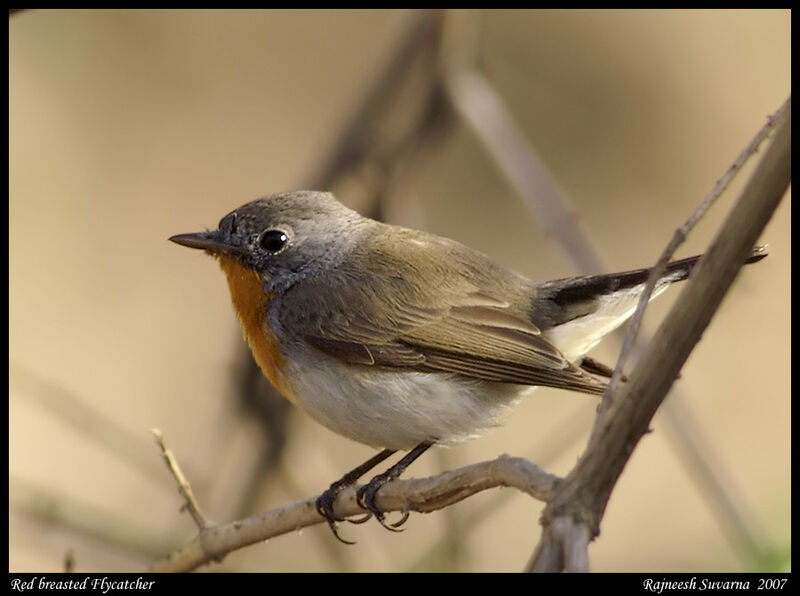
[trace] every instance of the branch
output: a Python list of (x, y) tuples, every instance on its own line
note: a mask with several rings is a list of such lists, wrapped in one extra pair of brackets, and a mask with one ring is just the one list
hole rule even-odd
[[(481, 491), (500, 486), (515, 488), (538, 500), (545, 501), (551, 498), (560, 479), (525, 459), (503, 455), (496, 459), (472, 465), (424, 479), (397, 480), (383, 487), (377, 497), (377, 504), (382, 511), (412, 511), (426, 513), (444, 508)], [(315, 497), (277, 508), (259, 515), (225, 525), (204, 527), (192, 542), (151, 567), (150, 572), (171, 572), (190, 571), (213, 560), (218, 561), (231, 551), (324, 521), (317, 511)], [(356, 501), (357, 486), (352, 486), (338, 494), (334, 507), (336, 516), (343, 517), (363, 514), (363, 510)]]
[(621, 387), (608, 408), (599, 414), (585, 452), (574, 469), (559, 486), (542, 514), (544, 532), (541, 544), (529, 565), (528, 570), (557, 571), (565, 568), (565, 559), (553, 553), (565, 552), (570, 546), (563, 542), (562, 524), (578, 523), (586, 528), (592, 538), (599, 534), (599, 524), (614, 486), (637, 443), (647, 431), (651, 420), (685, 361), (705, 329), (787, 189), (791, 178), (790, 102), (787, 110), (779, 115), (774, 138), (708, 251), (698, 264), (696, 271), (648, 346), (627, 384)]

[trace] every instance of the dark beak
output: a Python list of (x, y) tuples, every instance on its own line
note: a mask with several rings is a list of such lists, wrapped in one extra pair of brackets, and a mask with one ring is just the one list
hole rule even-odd
[(247, 253), (245, 247), (240, 246), (231, 242), (230, 238), (224, 238), (222, 233), (218, 230), (204, 232), (181, 234), (170, 237), (169, 240), (186, 247), (201, 249), (213, 254), (217, 254), (221, 253), (235, 255), (243, 255)]

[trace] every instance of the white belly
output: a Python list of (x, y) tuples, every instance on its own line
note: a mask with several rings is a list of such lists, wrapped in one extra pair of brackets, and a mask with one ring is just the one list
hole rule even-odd
[(344, 365), (332, 358), (320, 355), (321, 360), (308, 367), (294, 365), (290, 376), (297, 403), (319, 422), (333, 431), (370, 446), (398, 450), (407, 450), (425, 441), (450, 444), (473, 438), (483, 431), (500, 423), (503, 412), (531, 387), (487, 382), (452, 375), (414, 372), (403, 372), (372, 368), (347, 366), (347, 373), (343, 369)]

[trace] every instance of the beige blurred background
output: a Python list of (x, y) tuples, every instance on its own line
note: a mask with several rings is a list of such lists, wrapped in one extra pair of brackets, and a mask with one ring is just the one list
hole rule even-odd
[[(223, 277), (210, 258), (166, 242), (172, 234), (213, 227), (226, 212), (258, 196), (307, 184), (415, 16), (402, 11), (39, 11), (10, 16), (10, 214), (9, 570), (58, 572), (69, 555), (78, 571), (139, 571), (195, 534), (148, 429), (159, 427), (189, 477), (208, 517), (221, 523), (314, 495), (373, 453), (292, 411), (280, 466), (265, 480), (251, 511), (235, 511), (262, 439), (253, 420), (242, 419), (234, 396), (241, 341)], [(649, 264), (750, 138), (790, 93), (790, 13), (786, 11), (489, 11), (469, 16), (481, 25), (475, 42), (476, 61), (579, 214), (580, 221), (609, 269), (621, 270)], [(790, 569), (789, 388), (790, 336), (790, 198), (788, 194), (761, 240), (772, 245), (769, 259), (744, 270), (675, 384), (698, 441), (747, 527), (744, 539), (686, 461), (679, 436), (661, 411), (634, 454), (609, 502), (600, 537), (589, 547), (593, 571), (770, 571)], [(522, 569), (538, 539), (541, 504), (508, 489), (483, 493), (440, 513), (412, 515), (402, 534), (387, 533), (375, 523), (341, 528), (357, 546), (339, 545), (321, 525), (233, 553), (211, 571), (516, 571)], [(469, 127), (455, 120), (434, 147), (416, 157), (393, 184), (388, 219), (458, 239), (539, 280), (575, 274), (573, 266), (498, 169)], [(419, 477), (507, 453), (530, 458), (558, 475), (568, 473), (585, 444), (596, 403), (587, 396), (539, 389), (514, 410), (505, 425), (472, 442), (423, 457), (406, 475)], [(691, 236), (679, 257), (703, 251), (751, 170), (752, 164)], [(652, 332), (678, 292), (654, 302), (645, 325)], [(612, 364), (618, 343), (612, 339), (594, 351), (597, 358)]]

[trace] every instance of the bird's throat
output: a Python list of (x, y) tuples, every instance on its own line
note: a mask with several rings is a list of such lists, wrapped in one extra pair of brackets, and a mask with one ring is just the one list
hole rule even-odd
[(293, 401), (291, 388), (284, 373), (286, 361), (279, 349), (278, 341), (268, 326), (267, 311), (270, 300), (274, 295), (265, 292), (258, 273), (242, 265), (236, 257), (224, 254), (217, 254), (216, 257), (227, 279), (234, 308), (241, 325), (246, 340), (258, 365), (270, 381), (284, 396)]

